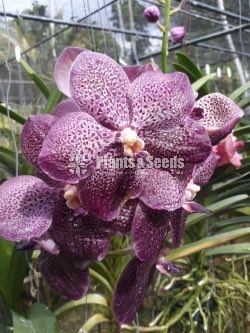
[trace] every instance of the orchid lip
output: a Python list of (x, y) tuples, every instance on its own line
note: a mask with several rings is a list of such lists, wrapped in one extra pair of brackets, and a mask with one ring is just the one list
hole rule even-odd
[(144, 141), (140, 138), (138, 136), (135, 130), (132, 129), (128, 127), (122, 130), (120, 134), (120, 141), (122, 142), (124, 150), (124, 155), (132, 157), (135, 154), (140, 152), (144, 149), (145, 145)]
[(69, 185), (69, 184), (64, 187), (64, 198), (66, 201), (66, 205), (71, 209), (75, 210), (80, 208), (81, 206), (80, 200), (78, 196), (77, 187), (73, 185)]

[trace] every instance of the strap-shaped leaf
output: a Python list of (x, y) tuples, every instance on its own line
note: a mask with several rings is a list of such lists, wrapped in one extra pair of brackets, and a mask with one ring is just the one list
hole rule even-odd
[(249, 254), (250, 254), (250, 243), (238, 243), (236, 244), (230, 244), (222, 246), (217, 247), (206, 251), (206, 255), (212, 256), (227, 255)]
[(27, 74), (28, 74), (35, 84), (39, 89), (44, 96), (48, 99), (50, 95), (50, 90), (39, 75), (33, 70), (29, 64), (22, 59), (20, 59), (20, 63)]
[[(247, 199), (249, 195), (245, 194), (241, 194), (241, 195), (234, 196), (217, 202), (210, 205), (206, 207), (208, 209), (214, 214), (222, 211), (228, 208), (228, 207), (232, 207), (235, 204)], [(200, 222), (207, 218), (207, 215), (201, 214), (193, 214), (191, 215), (190, 215), (186, 224), (186, 228), (187, 228), (195, 224), (196, 223)]]
[(63, 96), (63, 94), (55, 87), (54, 87), (51, 92), (48, 99), (47, 103), (44, 110), (44, 113), (50, 113), (55, 106), (62, 100)]
[(92, 293), (94, 294), (88, 294), (83, 297), (79, 300), (75, 301), (71, 301), (65, 304), (56, 310), (54, 311), (54, 315), (58, 317), (62, 316), (63, 315), (67, 312), (78, 307), (85, 306), (83, 305), (88, 305), (92, 304), (101, 305), (105, 307), (108, 307), (108, 303), (104, 296), (101, 295), (96, 293)]
[(110, 320), (103, 315), (104, 314), (98, 313), (89, 318), (85, 323), (82, 328), (77, 333), (88, 332), (97, 325), (102, 323), (105, 322), (109, 322)]
[(193, 83), (192, 86), (195, 91), (199, 91), (207, 82), (215, 78), (216, 77), (216, 73), (213, 73), (209, 74), (205, 76), (204, 76)]
[(250, 89), (250, 81), (247, 82), (247, 83), (240, 87), (235, 90), (229, 97), (230, 98), (235, 101), (238, 101), (243, 94), (249, 89)]
[(186, 257), (195, 253), (208, 249), (235, 239), (250, 234), (250, 227), (246, 228), (243, 228), (237, 229), (233, 231), (228, 232), (219, 234), (209, 237), (202, 239), (202, 240), (187, 244), (177, 249), (172, 250), (166, 258), (167, 260), (174, 261), (181, 258)]
[[(9, 108), (9, 114), (10, 118), (14, 120), (18, 123), (23, 125), (26, 121), (26, 119), (25, 117), (21, 115)], [(1, 103), (0, 106), (0, 113), (6, 116), (8, 116), (8, 110), (5, 104)]]

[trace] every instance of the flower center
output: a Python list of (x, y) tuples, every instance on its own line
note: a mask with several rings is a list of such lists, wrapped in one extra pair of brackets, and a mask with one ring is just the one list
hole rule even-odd
[(123, 144), (124, 151), (124, 155), (127, 156), (132, 157), (134, 154), (139, 152), (143, 150), (145, 145), (143, 140), (140, 138), (138, 136), (136, 132), (130, 128), (126, 128), (121, 131), (121, 141)]
[(185, 199), (186, 201), (190, 201), (194, 199), (196, 195), (200, 190), (200, 186), (197, 185), (193, 183), (193, 180), (191, 179), (186, 188), (185, 195)]
[(66, 200), (66, 204), (69, 208), (74, 210), (80, 208), (81, 206), (81, 204), (78, 195), (77, 191), (77, 187), (72, 185), (66, 185), (64, 189), (64, 199)]

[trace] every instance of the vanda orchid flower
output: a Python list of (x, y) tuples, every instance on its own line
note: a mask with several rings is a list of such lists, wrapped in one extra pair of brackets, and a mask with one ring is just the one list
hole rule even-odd
[[(112, 220), (117, 217), (123, 204), (129, 199), (138, 197), (147, 205), (153, 209), (163, 209), (172, 211), (182, 206), (184, 199), (186, 186), (190, 179), (194, 165), (201, 162), (211, 153), (211, 144), (207, 133), (203, 126), (192, 118), (195, 98), (192, 88), (186, 75), (181, 73), (176, 73), (165, 75), (152, 66), (131, 82), (125, 70), (107, 56), (92, 52), (71, 48), (67, 48), (61, 55), (56, 66), (55, 75), (59, 89), (72, 99), (58, 106), (58, 111), (54, 114), (60, 118), (52, 125), (45, 138), (38, 159), (38, 164), (42, 171), (54, 179), (69, 184), (76, 184), (81, 202), (84, 208), (105, 220)], [(96, 170), (96, 157), (139, 157), (148, 155), (159, 158), (169, 158), (175, 156), (183, 159), (185, 165), (183, 169), (173, 170), (164, 170), (157, 168), (146, 169), (134, 168), (130, 170), (108, 170), (100, 169)], [(64, 111), (67, 103), (68, 112)], [(61, 107), (65, 107), (63, 111), (59, 111)]]
[[(53, 114), (59, 119), (52, 124), (44, 140), (38, 159), (39, 168), (51, 178), (67, 184), (76, 184), (79, 198), (84, 209), (105, 220), (113, 220), (118, 216), (122, 206), (128, 200), (137, 197), (150, 209), (173, 211), (182, 207), (186, 202), (186, 188), (191, 180), (194, 167), (205, 160), (211, 154), (211, 143), (216, 144), (230, 133), (244, 113), (228, 98), (218, 93), (206, 96), (195, 103), (195, 95), (187, 76), (182, 73), (164, 74), (154, 66), (121, 67), (107, 56), (77, 48), (66, 48), (56, 63), (55, 76), (59, 89), (70, 99), (59, 104)], [(157, 158), (170, 158), (175, 156), (183, 160), (185, 168), (173, 169), (152, 168), (144, 169), (140, 168), (108, 170), (104, 168), (96, 169), (96, 157), (139, 157), (148, 155)]]

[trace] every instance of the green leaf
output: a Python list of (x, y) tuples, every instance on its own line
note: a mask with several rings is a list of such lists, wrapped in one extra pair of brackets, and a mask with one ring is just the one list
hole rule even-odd
[(210, 74), (209, 74), (199, 79), (192, 84), (192, 86), (195, 91), (199, 91), (200, 89), (201, 88), (209, 81), (215, 78), (216, 77), (216, 73), (212, 73)]
[(247, 96), (245, 97), (238, 102), (238, 105), (243, 109), (249, 106), (250, 104), (250, 96)]
[(113, 292), (113, 290), (109, 282), (101, 275), (94, 270), (93, 269), (89, 269), (90, 275), (97, 280), (112, 294)]
[(104, 314), (98, 313), (88, 319), (87, 321), (83, 326), (78, 332), (78, 333), (82, 333), (84, 332), (88, 333), (92, 328), (101, 323), (105, 322), (109, 322), (110, 320), (103, 315)]
[(213, 225), (213, 227), (218, 228), (223, 228), (229, 226), (245, 223), (250, 223), (250, 217), (248, 216), (241, 216), (233, 218), (232, 218), (219, 221)]
[(28, 318), (32, 323), (36, 333), (57, 333), (58, 331), (58, 326), (56, 318), (53, 313), (46, 305), (38, 303), (32, 305), (28, 312)]
[(22, 59), (21, 58), (20, 63), (25, 71), (30, 77), (39, 89), (44, 96), (48, 99), (50, 95), (50, 90), (39, 75), (31, 68), (29, 64)]
[(44, 113), (50, 113), (55, 106), (62, 100), (63, 96), (63, 94), (55, 87), (54, 87), (51, 92), (48, 99), (47, 103), (44, 110)]
[(15, 251), (14, 243), (6, 240), (1, 239), (0, 242), (0, 291), (5, 301), (10, 308), (17, 312), (21, 312), (21, 303), (20, 305), (21, 298), (21, 294), (23, 287), (23, 280), (26, 275), (27, 271), (27, 264), (25, 256), (25, 253)]
[(37, 333), (31, 321), (26, 319), (23, 317), (19, 315), (14, 312), (13, 313), (13, 329), (14, 333)]
[(235, 101), (239, 100), (239, 99), (245, 92), (246, 91), (249, 89), (250, 89), (250, 81), (247, 82), (247, 83), (240, 87), (235, 90), (229, 97), (230, 98)]
[(175, 70), (185, 73), (187, 75), (188, 75), (189, 78), (191, 82), (194, 82), (199, 79), (200, 78), (198, 78), (190, 72), (189, 71), (189, 70), (180, 64), (176, 63), (173, 63), (173, 68), (174, 66)]
[(13, 325), (14, 333), (58, 333), (59, 331), (58, 325), (56, 319), (51, 310), (50, 310), (43, 304), (36, 303), (32, 305), (28, 312), (27, 319), (19, 315), (12, 311), (13, 321)]
[(108, 303), (104, 296), (103, 296), (99, 294), (87, 294), (79, 300), (75, 301), (71, 301), (65, 304), (59, 308), (54, 311), (54, 315), (58, 317), (63, 315), (67, 312), (75, 308), (86, 305), (91, 304), (96, 304), (101, 305), (105, 307), (108, 307)]
[(234, 129), (233, 132), (236, 136), (247, 134), (250, 134), (250, 125), (245, 125), (247, 126), (241, 126)]
[(200, 70), (196, 65), (188, 56), (183, 53), (179, 52), (176, 53), (176, 57), (178, 64), (179, 64), (186, 68), (186, 70), (190, 73), (197, 79), (201, 78), (203, 76), (201, 71)]
[(13, 175), (15, 174), (16, 167), (16, 163), (14, 158), (13, 158), (8, 155), (4, 154), (0, 152), (0, 163), (3, 167), (4, 166), (5, 171)]
[(177, 249), (172, 250), (168, 256), (166, 256), (166, 259), (172, 261), (179, 259), (210, 248), (224, 243), (228, 241), (233, 240), (237, 238), (245, 236), (249, 234), (250, 234), (250, 227), (248, 228), (242, 228), (232, 231), (215, 235), (213, 236), (202, 239), (202, 240), (187, 244)]
[[(244, 194), (240, 194), (242, 195), (238, 195), (219, 201), (208, 206), (206, 208), (212, 211), (212, 214), (214, 214), (222, 211), (228, 208), (228, 207), (232, 207), (233, 205), (242, 201), (248, 198), (248, 195)], [(189, 227), (196, 223), (197, 223), (207, 218), (208, 216), (209, 215), (199, 214), (191, 214), (193, 215), (189, 215), (189, 217), (186, 226)]]
[(250, 254), (250, 243), (238, 243), (236, 244), (230, 244), (222, 246), (217, 247), (206, 251), (206, 255), (212, 256), (225, 255), (244, 254)]
[[(16, 112), (12, 110), (9, 107), (9, 114), (10, 118), (14, 120), (18, 123), (23, 125), (26, 121), (26, 118), (22, 116)], [(7, 108), (5, 104), (1, 103), (0, 106), (0, 113), (6, 116), (8, 116), (8, 112)]]

